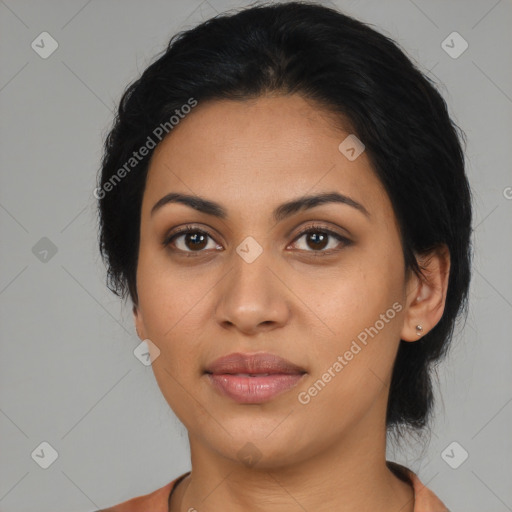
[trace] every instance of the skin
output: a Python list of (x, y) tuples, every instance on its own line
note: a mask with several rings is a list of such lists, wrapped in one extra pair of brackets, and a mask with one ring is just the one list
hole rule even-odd
[[(422, 258), (426, 279), (405, 272), (397, 222), (389, 200), (365, 152), (351, 162), (337, 148), (350, 132), (341, 130), (323, 110), (298, 95), (273, 95), (242, 102), (224, 100), (200, 103), (156, 149), (151, 160), (142, 204), (137, 282), (138, 302), (133, 308), (138, 337), (151, 340), (161, 352), (151, 366), (164, 397), (188, 431), (191, 453), (192, 474), (181, 482), (172, 497), (169, 511), (253, 511), (342, 510), (346, 512), (365, 510), (413, 512), (414, 500), (411, 487), (396, 477), (385, 465), (386, 432), (385, 417), (392, 368), (400, 340), (417, 341), (416, 325), (421, 324), (425, 335), (440, 319), (444, 310), (450, 257), (443, 247)], [(301, 385), (261, 404), (239, 404), (215, 391), (202, 373), (207, 363), (233, 352), (274, 352), (308, 371)], [(403, 307), (325, 387), (305, 405), (298, 401), (298, 393), (309, 389), (366, 328), (373, 325), (396, 302)], [(280, 204), (306, 195), (334, 191), (341, 193), (363, 205), (369, 216), (346, 204), (328, 203), (298, 213), (276, 224), (271, 213)], [(229, 214), (224, 220), (177, 203), (167, 204), (151, 215), (151, 207), (169, 191), (197, 195), (221, 204)], [(182, 236), (166, 247), (161, 244), (167, 235), (188, 224), (212, 234), (199, 251)], [(313, 222), (350, 239), (347, 245), (331, 236), (325, 246), (298, 232)], [(249, 264), (235, 250), (247, 236), (254, 237), (264, 252)], [(250, 441), (257, 448), (260, 459), (247, 465), (237, 454)], [(331, 255), (315, 257), (321, 251)]]

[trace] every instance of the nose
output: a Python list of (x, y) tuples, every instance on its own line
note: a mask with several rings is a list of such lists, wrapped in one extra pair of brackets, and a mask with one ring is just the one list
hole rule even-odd
[(292, 296), (285, 282), (283, 269), (273, 261), (270, 251), (264, 251), (255, 259), (245, 258), (237, 253), (233, 256), (232, 268), (217, 291), (218, 295), (218, 303), (216, 309), (217, 322), (224, 328), (236, 329), (245, 334), (255, 334), (260, 331), (266, 331), (281, 327), (289, 320), (291, 309), (290, 297)]

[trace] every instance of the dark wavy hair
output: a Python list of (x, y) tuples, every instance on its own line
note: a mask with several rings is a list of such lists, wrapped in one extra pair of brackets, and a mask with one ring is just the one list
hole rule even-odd
[(269, 93), (302, 95), (337, 119), (363, 142), (375, 172), (387, 191), (400, 227), (406, 271), (422, 272), (415, 257), (445, 243), (452, 257), (445, 311), (437, 325), (421, 339), (412, 343), (400, 342), (391, 381), (386, 421), (389, 430), (404, 428), (418, 432), (427, 426), (433, 404), (432, 365), (446, 354), (458, 315), (466, 313), (471, 261), (471, 198), (461, 141), (466, 142), (464, 133), (450, 118), (446, 103), (431, 80), (416, 67), (394, 41), (364, 23), (325, 6), (302, 1), (256, 6), (219, 15), (172, 37), (167, 47), (123, 93), (111, 131), (106, 138), (98, 185), (94, 195), (98, 198), (100, 251), (107, 268), (107, 287), (124, 299), (129, 292), (133, 304), (137, 304), (136, 274), (142, 199), (152, 148), (127, 171), (126, 164), (147, 142), (158, 126), (169, 126), (169, 119), (193, 98), (198, 102), (220, 99), (245, 101)]

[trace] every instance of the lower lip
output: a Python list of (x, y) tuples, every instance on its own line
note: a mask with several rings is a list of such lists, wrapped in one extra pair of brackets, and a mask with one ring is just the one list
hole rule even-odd
[(276, 396), (296, 386), (305, 374), (272, 374), (267, 376), (253, 377), (232, 375), (230, 374), (206, 374), (209, 380), (218, 391), (239, 403), (259, 403), (270, 400)]

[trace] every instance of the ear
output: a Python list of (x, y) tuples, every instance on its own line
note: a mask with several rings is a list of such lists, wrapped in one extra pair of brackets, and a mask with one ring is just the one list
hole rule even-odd
[(401, 334), (401, 339), (410, 342), (416, 341), (433, 329), (442, 317), (445, 307), (450, 268), (450, 255), (447, 245), (443, 244), (417, 257), (422, 276), (418, 276), (412, 271), (406, 283), (407, 295), (404, 322)]
[(132, 311), (134, 316), (134, 320), (136, 331), (138, 336), (141, 340), (145, 340), (146, 339), (144, 323), (142, 317), (142, 315), (137, 305), (133, 304)]

